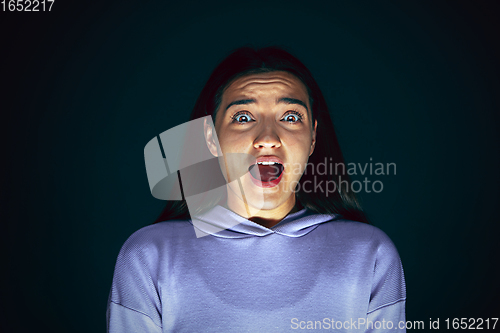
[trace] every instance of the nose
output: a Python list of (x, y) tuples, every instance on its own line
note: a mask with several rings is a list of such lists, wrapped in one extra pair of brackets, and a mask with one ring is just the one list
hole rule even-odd
[(273, 126), (266, 126), (259, 134), (254, 141), (254, 148), (260, 149), (265, 148), (277, 148), (281, 147), (281, 143), (280, 139)]

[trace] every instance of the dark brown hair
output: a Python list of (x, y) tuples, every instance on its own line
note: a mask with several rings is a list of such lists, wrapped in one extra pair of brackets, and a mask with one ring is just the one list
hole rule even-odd
[[(276, 71), (285, 71), (294, 75), (304, 83), (308, 90), (313, 120), (318, 120), (315, 151), (309, 158), (308, 164), (315, 166), (319, 163), (341, 163), (346, 166), (324, 96), (309, 70), (299, 60), (283, 49), (276, 47), (269, 47), (258, 49), (247, 47), (237, 48), (215, 68), (201, 92), (190, 117), (190, 121), (208, 115), (212, 115), (214, 124), (217, 111), (220, 105), (223, 92), (235, 79), (248, 74)], [(298, 205), (323, 214), (339, 214), (345, 219), (368, 223), (368, 220), (361, 207), (357, 196), (351, 189), (351, 182), (345, 171), (341, 175), (328, 173), (321, 175), (305, 172), (299, 181), (299, 190), (295, 193)], [(176, 219), (190, 219), (186, 201), (168, 201), (165, 208), (155, 222)], [(304, 182), (314, 183), (314, 179), (318, 183), (334, 182), (337, 190), (333, 192), (321, 191), (312, 191), (308, 194), (302, 190)], [(339, 185), (339, 176), (343, 178)]]

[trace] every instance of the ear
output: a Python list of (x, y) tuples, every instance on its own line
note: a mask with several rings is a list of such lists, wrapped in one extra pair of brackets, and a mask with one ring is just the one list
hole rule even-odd
[(315, 120), (314, 125), (314, 127), (312, 133), (312, 139), (310, 152), (309, 156), (311, 156), (314, 151), (316, 140), (317, 121), (318, 120)]
[(214, 129), (211, 124), (208, 123), (206, 118), (204, 121), (204, 131), (205, 139), (207, 146), (211, 153), (214, 157), (218, 157), (219, 156), (217, 146), (217, 141), (215, 137)]

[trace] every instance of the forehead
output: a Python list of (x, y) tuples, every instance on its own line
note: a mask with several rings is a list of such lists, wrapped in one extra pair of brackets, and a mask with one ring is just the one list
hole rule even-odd
[(225, 90), (223, 95), (223, 99), (239, 97), (239, 95), (249, 97), (265, 97), (269, 95), (284, 95), (282, 97), (291, 97), (304, 99), (307, 104), (308, 96), (307, 89), (300, 79), (288, 72), (282, 71), (273, 71), (273, 72), (250, 74), (240, 77), (233, 81)]

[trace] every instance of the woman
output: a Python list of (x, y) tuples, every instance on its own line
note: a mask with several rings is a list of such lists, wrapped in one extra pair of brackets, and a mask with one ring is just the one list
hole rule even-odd
[[(232, 53), (215, 69), (201, 93), (191, 116), (192, 120), (211, 115), (214, 126), (205, 118), (202, 132), (210, 154), (219, 159), (222, 173), (227, 183), (224, 196), (209, 196), (213, 203), (191, 209), (189, 199), (179, 202), (169, 202), (157, 222), (134, 233), (124, 244), (118, 257), (107, 312), (108, 332), (279, 332), (300, 329), (334, 329), (346, 331), (404, 331), (406, 293), (402, 267), (396, 248), (381, 230), (369, 225), (345, 174), (317, 172), (316, 166), (329, 160), (338, 165), (344, 162), (323, 95), (308, 69), (298, 60), (284, 50), (270, 47), (262, 49), (241, 48)], [(237, 160), (229, 156), (247, 156)], [(206, 226), (216, 226), (215, 232)]]

